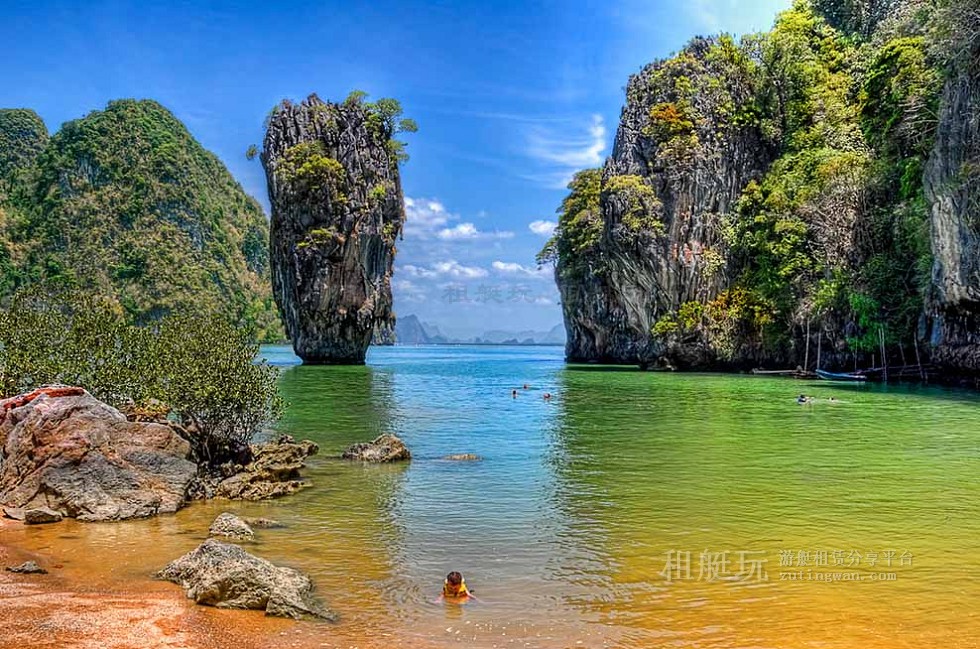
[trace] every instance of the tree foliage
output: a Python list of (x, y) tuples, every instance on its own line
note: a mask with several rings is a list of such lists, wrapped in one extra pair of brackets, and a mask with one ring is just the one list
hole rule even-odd
[(145, 409), (157, 401), (185, 426), (196, 455), (201, 462), (218, 462), (251, 440), (255, 433), (280, 415), (282, 403), (278, 393), (276, 368), (255, 361), (258, 348), (253, 335), (212, 312), (172, 314), (143, 328), (130, 323), (117, 303), (103, 295), (73, 291), (62, 287), (38, 285), (17, 291), (0, 311), (0, 397), (15, 395), (45, 384), (58, 383), (81, 386), (103, 401), (123, 409)]
[(602, 234), (603, 226), (599, 205), (601, 188), (602, 169), (588, 169), (576, 173), (568, 185), (569, 193), (558, 210), (559, 220), (555, 233), (538, 255), (538, 263), (554, 262), (560, 259), (570, 262), (566, 267), (583, 269), (588, 266), (588, 258)]

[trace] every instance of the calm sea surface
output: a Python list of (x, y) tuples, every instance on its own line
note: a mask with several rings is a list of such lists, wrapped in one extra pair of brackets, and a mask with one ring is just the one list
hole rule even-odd
[[(282, 369), (281, 387), (289, 405), (278, 430), (321, 444), (306, 474), (315, 486), (292, 497), (267, 503), (218, 502), (193, 505), (175, 516), (111, 525), (66, 524), (22, 531), (15, 541), (63, 557), (65, 567), (101, 584), (142, 578), (200, 542), (213, 515), (225, 510), (280, 519), (288, 528), (260, 531), (251, 552), (312, 574), (325, 601), (342, 615), (340, 624), (275, 626), (284, 646), (557, 647), (980, 647), (980, 398), (970, 393), (928, 388), (866, 386), (729, 375), (646, 373), (617, 368), (565, 366), (560, 348), (450, 347), (372, 348), (366, 367), (303, 367), (287, 348), (267, 347), (262, 355)], [(414, 454), (410, 464), (362, 467), (334, 459), (346, 446), (384, 433), (401, 436)], [(479, 599), (462, 607), (433, 603), (449, 570), (460, 570)], [(476, 453), (479, 462), (445, 461), (453, 453)], [(816, 397), (812, 404), (796, 404), (800, 391)]]

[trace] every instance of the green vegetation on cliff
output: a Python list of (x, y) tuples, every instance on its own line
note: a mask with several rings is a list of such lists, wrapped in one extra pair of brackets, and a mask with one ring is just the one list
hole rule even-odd
[[(686, 364), (802, 363), (809, 324), (822, 333), (832, 363), (880, 350), (880, 341), (901, 352), (915, 340), (930, 288), (931, 248), (923, 172), (935, 135), (946, 54), (939, 51), (955, 47), (940, 18), (964, 2), (948, 0), (936, 4), (917, 0), (797, 0), (767, 32), (735, 40), (727, 36), (694, 39), (681, 53), (646, 68), (630, 82), (617, 151), (604, 171), (582, 171), (560, 211), (559, 227), (540, 259), (558, 259), (559, 282), (586, 267), (603, 273), (602, 259), (620, 259), (616, 277), (630, 277), (632, 265), (656, 268), (634, 286), (607, 289), (605, 312), (634, 314), (645, 307), (647, 316), (617, 321), (616, 327), (649, 321), (647, 330), (628, 334), (633, 342), (618, 343), (627, 353), (597, 351), (602, 358), (635, 358), (635, 349), (670, 360), (672, 346), (710, 350)], [(706, 197), (713, 183), (736, 183), (734, 204)], [(623, 169), (642, 169), (640, 176), (622, 176)], [(585, 173), (596, 184), (583, 191)], [(587, 197), (588, 209), (576, 206)]]
[(107, 108), (66, 124), (49, 141), (40, 121), (31, 111), (0, 111), (0, 179), (9, 178), (10, 192), (0, 192), (0, 293), (7, 294), (16, 287), (52, 280), (93, 291), (115, 302), (131, 323), (146, 324), (168, 315), (190, 311), (215, 313), (229, 321), (252, 329), (261, 341), (283, 337), (270, 290), (268, 256), (268, 223), (258, 203), (247, 195), (218, 159), (203, 148), (171, 113), (154, 101), (119, 100), (110, 103)]

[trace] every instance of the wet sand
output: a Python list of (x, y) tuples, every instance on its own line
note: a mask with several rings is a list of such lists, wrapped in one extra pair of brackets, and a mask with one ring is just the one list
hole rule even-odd
[[(133, 648), (162, 647), (178, 649), (258, 649), (269, 647), (352, 647), (348, 640), (341, 643), (331, 639), (330, 626), (265, 617), (261, 612), (222, 610), (194, 605), (177, 586), (148, 579), (119, 587), (89, 586), (63, 573), (57, 557), (13, 547), (5, 538), (22, 523), (0, 518), (0, 627), (0, 649), (58, 647), (129, 649)], [(35, 560), (49, 574), (15, 574), (1, 568)]]

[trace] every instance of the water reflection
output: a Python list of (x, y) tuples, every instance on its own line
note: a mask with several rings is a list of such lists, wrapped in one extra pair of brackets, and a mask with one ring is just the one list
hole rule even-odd
[[(285, 530), (262, 530), (251, 550), (271, 560), (308, 571), (343, 622), (329, 631), (330, 641), (342, 646), (384, 646), (394, 637), (400, 646), (605, 646), (926, 647), (969, 646), (980, 624), (965, 613), (980, 594), (975, 567), (980, 548), (979, 428), (974, 395), (917, 389), (849, 390), (764, 378), (566, 369), (557, 350), (506, 348), (372, 348), (366, 367), (301, 367), (286, 350), (265, 350), (284, 370), (280, 383), (290, 406), (278, 430), (322, 445), (306, 473), (315, 486), (290, 498), (262, 503), (201, 502), (173, 516), (111, 525), (76, 524), (20, 529), (14, 542), (51, 550), (69, 572), (97, 586), (147, 575), (200, 542), (214, 516), (224, 510), (282, 520)], [(863, 552), (909, 547), (916, 563), (894, 583), (788, 583), (778, 581), (779, 550), (856, 549)], [(705, 550), (768, 550), (770, 581), (759, 584), (698, 580), (698, 553)], [(410, 465), (356, 466), (335, 458), (345, 446), (385, 432), (401, 436), (414, 453)], [(461, 608), (432, 604), (448, 571), (461, 570), (481, 601)], [(669, 549), (692, 551), (692, 578), (666, 583), (661, 573)], [(794, 400), (799, 391), (821, 395), (817, 403), (801, 407)], [(479, 463), (442, 460), (451, 453), (476, 453)], [(323, 638), (312, 632), (300, 646), (319, 646)]]

